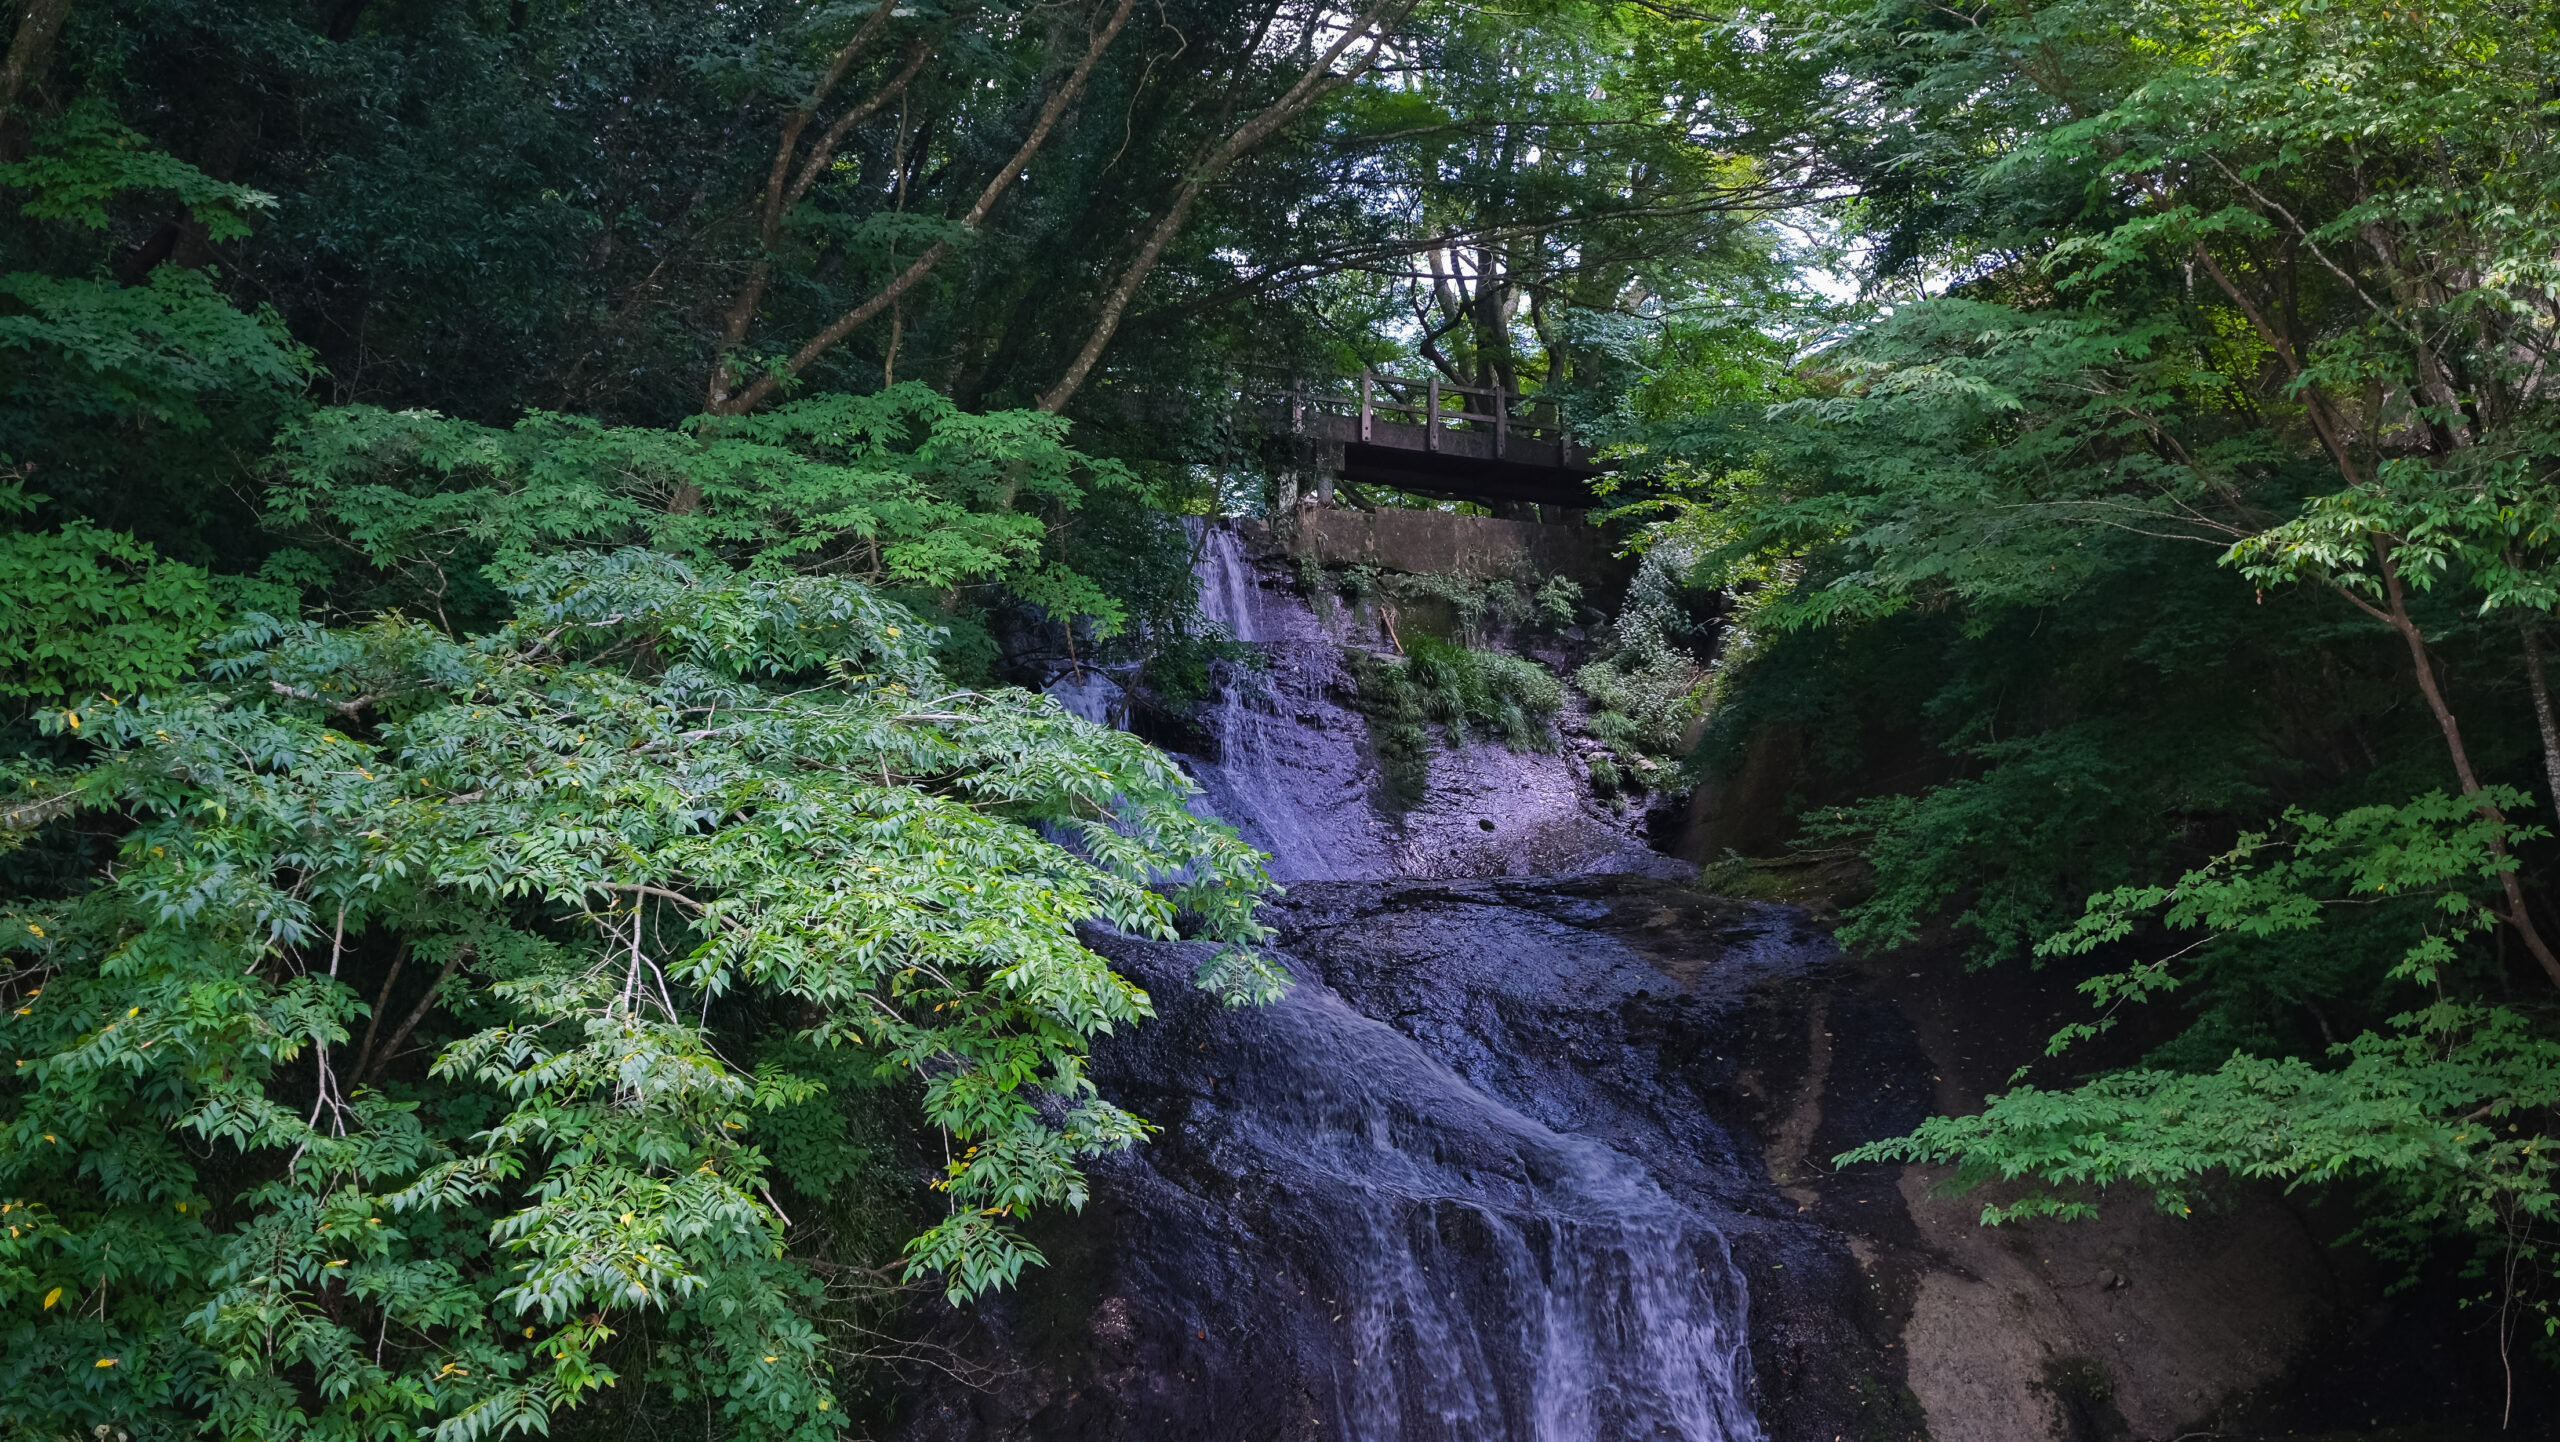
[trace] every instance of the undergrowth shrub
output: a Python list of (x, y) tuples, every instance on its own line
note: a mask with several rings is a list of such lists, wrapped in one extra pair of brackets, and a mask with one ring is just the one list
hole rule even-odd
[(1458, 573), (1387, 573), (1374, 566), (1354, 565), (1332, 574), (1312, 557), (1301, 556), (1295, 564), (1294, 587), (1323, 613), (1338, 596), (1356, 605), (1374, 600), (1402, 606), (1422, 599), (1448, 605), (1461, 643), (1480, 647), (1501, 630), (1524, 627), (1556, 631), (1572, 625), (1584, 609), (1582, 585), (1567, 576), (1550, 576), (1541, 581), (1519, 575), (1481, 576)]
[(1445, 727), (1453, 743), (1464, 744), (1470, 728), (1497, 737), (1514, 750), (1552, 750), (1555, 742), (1550, 723), (1562, 704), (1562, 684), (1540, 664), (1518, 656), (1465, 647), (1427, 637), (1418, 637), (1410, 644), (1403, 674), (1419, 695), (1425, 714)]
[(1357, 650), (1346, 656), (1359, 690), (1359, 707), (1367, 719), (1385, 776), (1387, 801), (1400, 808), (1419, 802), (1427, 777), (1431, 723), (1441, 725), (1450, 744), (1461, 745), (1478, 736), (1496, 738), (1514, 750), (1552, 751), (1556, 743), (1553, 721), (1564, 699), (1561, 682), (1543, 667), (1524, 658), (1418, 636), (1402, 659)]
[(1621, 655), (1578, 668), (1573, 681), (1595, 704), (1587, 726), (1593, 735), (1616, 751), (1669, 758), (1677, 754), (1687, 727), (1697, 713), (1695, 694), (1703, 675), (1700, 668), (1685, 654), (1667, 651), (1650, 654)]
[(1641, 776), (1681, 754), (1689, 725), (1700, 712), (1700, 693), (1707, 673), (1684, 640), (1697, 630), (1684, 602), (1680, 577), (1685, 564), (1658, 551), (1650, 555), (1629, 588), (1625, 605), (1613, 624), (1616, 646), (1611, 653), (1575, 671), (1574, 683), (1593, 703), (1586, 727), (1612, 753), (1595, 759), (1591, 774), (1596, 789), (1614, 790), (1627, 770)]
[(1457, 623), (1460, 637), (1469, 644), (1481, 643), (1496, 629), (1521, 626), (1559, 629), (1572, 623), (1582, 595), (1578, 582), (1558, 575), (1536, 585), (1516, 577), (1479, 577), (1460, 574), (1420, 573), (1393, 576), (1383, 587), (1384, 593), (1399, 602), (1430, 598), (1448, 604)]

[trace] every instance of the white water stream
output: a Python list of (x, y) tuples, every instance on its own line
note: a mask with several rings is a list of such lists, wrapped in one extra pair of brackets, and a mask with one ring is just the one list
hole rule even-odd
[[(1468, 1082), (1405, 1031), (1362, 1013), (1312, 978), (1281, 1003), (1239, 1024), (1222, 1051), (1217, 1137), (1220, 1171), (1273, 1178), (1279, 1213), (1323, 1254), (1344, 1361), (1310, 1387), (1331, 1392), (1332, 1434), (1361, 1442), (1757, 1442), (1742, 1280), (1719, 1233), (1664, 1193), (1635, 1161), (1593, 1140), (1558, 1132)], [(1214, 525), (1199, 540), (1203, 612), (1271, 655), (1268, 676), (1235, 676), (1209, 719), (1219, 757), (1194, 765), (1211, 807), (1271, 853), (1280, 880), (1381, 878), (1396, 874), (1359, 784), (1358, 718), (1321, 699), (1325, 677), (1339, 674), (1336, 644), (1305, 606), (1261, 586), (1236, 532)]]
[(1269, 1014), (1235, 1064), (1236, 1092), (1221, 1108), (1234, 1125), (1221, 1144), (1231, 1164), (1283, 1178), (1294, 1229), (1323, 1243), (1343, 1345), (1329, 1381), (1335, 1424), (1352, 1442), (1743, 1442), (1763, 1436), (1752, 1412), (1743, 1284), (1721, 1237), (1671, 1200), (1631, 1160), (1592, 1140), (1556, 1132), (1474, 1087), (1393, 1027), (1360, 1014), (1321, 984), (1306, 984)]
[(1328, 683), (1339, 679), (1338, 648), (1304, 604), (1268, 605), (1240, 538), (1230, 526), (1207, 527), (1196, 566), (1203, 616), (1262, 649), (1270, 669), (1261, 675), (1235, 668), (1205, 724), (1217, 742), (1217, 756), (1191, 762), (1212, 811), (1272, 855), (1271, 873), (1279, 881), (1373, 879), (1396, 874), (1380, 823), (1368, 806), (1359, 747), (1362, 721), (1327, 698)]

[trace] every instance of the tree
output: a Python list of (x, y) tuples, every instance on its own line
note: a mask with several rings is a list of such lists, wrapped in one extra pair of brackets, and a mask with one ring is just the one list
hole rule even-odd
[[(663, 430), (536, 411), (503, 428), (424, 411), (296, 404), (309, 367), (274, 312), (238, 308), (177, 246), (118, 275), (97, 246), (171, 204), (202, 237), (237, 244), (270, 197), (154, 151), (91, 98), (44, 116), (1, 180), (24, 202), (7, 307), (0, 427), (60, 496), (61, 524), (0, 536), (13, 609), (0, 631), (0, 684), (15, 705), (0, 812), (1, 944), (17, 1068), (0, 1086), (0, 1306), (8, 1310), (0, 1409), (32, 1429), (304, 1435), (426, 1426), (448, 1436), (615, 1425), (671, 1396), (720, 1410), (737, 1433), (837, 1434), (864, 1382), (862, 1337), (910, 1280), (966, 1299), (1039, 1261), (1014, 1228), (1031, 1209), (1083, 1202), (1082, 1160), (1145, 1133), (1083, 1080), (1088, 1038), (1148, 1016), (1149, 1000), (1077, 941), (1087, 922), (1217, 942), (1202, 979), (1239, 1002), (1273, 994), (1281, 978), (1252, 953), (1261, 858), (1185, 808), (1190, 784), (1166, 757), (1021, 692), (969, 690), (936, 665), (945, 634), (883, 593), (938, 603), (987, 587), (1104, 637), (1123, 619), (1112, 592), (1060, 562), (1062, 521), (1095, 497), (1143, 510), (1151, 498), (1128, 469), (1072, 451), (1055, 416), (969, 413), (914, 383)], [(257, 575), (210, 574), (92, 521), (140, 468), (166, 465), (159, 535)], [(254, 475), (286, 547), (237, 545), (200, 520), (205, 495)], [(917, 1133), (949, 1141), (909, 1237)], [(21, 466), (0, 514), (38, 514)], [(294, 619), (302, 599), (350, 624)]]
[(1029, 411), (969, 415), (918, 383), (874, 393), (794, 401), (759, 417), (704, 418), (681, 430), (604, 426), (579, 418), (536, 412), (504, 431), (434, 414), (352, 406), (324, 410), (280, 438), (268, 503), (270, 525), (333, 556), (345, 573), (333, 586), (340, 603), (362, 613), (408, 606), (476, 624), (498, 598), (493, 584), (564, 548), (642, 545), (666, 554), (756, 570), (851, 576), (950, 613), (963, 589), (982, 586), (1043, 607), (1054, 621), (1111, 636), (1126, 622), (1124, 607), (1102, 583), (1058, 561), (1052, 523), (1098, 493), (1144, 493), (1127, 468), (1070, 449), (1062, 421)]
[[(850, 579), (749, 577), (640, 551), (561, 554), (522, 578), (510, 622), (467, 641), (394, 617), (349, 630), (256, 617), (217, 643), (209, 679), (155, 695), (78, 701), (48, 718), (90, 751), (80, 763), (11, 762), (11, 830), (86, 828), (115, 845), (112, 875), (47, 901), (21, 896), (2, 920), (14, 1069), (0, 1098), (0, 1184), (14, 1229), (0, 1248), (11, 1410), (41, 1431), (208, 1425), (231, 1437), (427, 1426), (456, 1438), (539, 1428), (633, 1367), (666, 1366), (749, 1435), (836, 1433), (823, 1269), (791, 1215), (827, 1204), (787, 1185), (793, 1110), (827, 1106), (825, 1074), (907, 1098), (959, 1148), (934, 1183), (950, 1210), (908, 1246), (909, 1267), (965, 1298), (1038, 1261), (1011, 1228), (1032, 1207), (1082, 1204), (1081, 1158), (1137, 1140), (1146, 1124), (1096, 1097), (1081, 1068), (1088, 1037), (1144, 1019), (1149, 1000), (1075, 939), (1086, 920), (1169, 937), (1178, 913), (1219, 944), (1201, 980), (1237, 1001), (1272, 995), (1281, 978), (1252, 952), (1261, 858), (1184, 807), (1189, 782), (1160, 754), (1024, 694), (955, 692), (929, 661), (930, 629)], [(686, 1359), (653, 1364), (630, 1340), (652, 1326), (690, 1329)]]
[(1185, 169), (1171, 198), (1104, 299), (1090, 335), (1059, 380), (1039, 399), (1040, 410), (1060, 412), (1084, 383), (1117, 330), (1137, 290), (1158, 263), (1210, 186), (1220, 180), (1238, 159), (1279, 132), (1328, 95), (1351, 85), (1383, 58), (1394, 32), (1414, 7), (1416, 0), (1373, 0), (1347, 23), (1328, 26), (1320, 12), (1311, 15), (1295, 52), (1306, 53), (1329, 30), (1328, 42), (1281, 96), (1250, 117)]
[(1753, 588), (1751, 636), (1719, 680), (1722, 746), (1779, 724), (1831, 736), (1904, 718), (1934, 743), (1898, 794), (1860, 795), (1854, 765), (1812, 783), (1807, 833), (1860, 847), (1877, 871), (1848, 935), (1892, 945), (1953, 922), (1981, 958), (2087, 959), (2101, 1019), (2057, 1037), (2057, 1055), (2144, 1000), (2181, 1004), (2139, 1067), (2026, 1085), (1859, 1156), (1956, 1162), (1959, 1179), (2036, 1182), (1985, 1215), (2079, 1214), (2107, 1184), (2150, 1185), (2176, 1210), (2221, 1175), (2358, 1186), (2373, 1230), (2411, 1244), (2452, 1235), (2483, 1247), (2502, 1352), (2550, 1259), (2545, 1172), (2553, 1040), (2546, 1003), (2512, 996), (2510, 959), (2552, 982), (2542, 828), (2519, 820), (2549, 704), (2531, 626), (2549, 606), (2551, 351), (2560, 334), (2548, 214), (2514, 200), (2551, 184), (2550, 17), (2496, 6), (2189, 6), (2100, 0), (2063, 6), (1811, 6), (1792, 19), (1848, 76), (1822, 124), (1876, 239), (1876, 322), (1800, 364), (1780, 407), (1669, 420), (1650, 437), (1671, 462), (1665, 531), (1708, 556), (1706, 575)]
[(1408, 84), (1367, 98), (1358, 128), (1346, 133), (1342, 183), (1367, 194), (1385, 215), (1396, 245), (1351, 261), (1384, 287), (1416, 333), (1416, 352), (1455, 384), (1511, 389), (1563, 387), (1574, 359), (1603, 370), (1599, 329), (1728, 305), (1765, 285), (1780, 268), (1765, 217), (1808, 194), (1802, 163), (1753, 136), (1755, 104), (1776, 97), (1786, 83), (1735, 84), (1736, 38), (1711, 22), (1639, 8), (1549, 4), (1522, 15), (1471, 12), (1433, 29)]
[[(741, 384), (732, 358), (725, 355), (716, 362), (706, 409), (714, 414), (742, 414), (771, 401), (786, 384), (849, 335), (896, 303), (950, 255), (958, 242), (946, 236), (936, 240), (890, 282), (819, 330), (771, 370)], [(768, 249), (779, 236), (781, 216), (824, 170), (848, 125), (870, 114), (914, 77), (912, 66), (869, 98), (848, 109), (819, 141), (787, 188), (784, 184), (805, 119), (859, 53), (877, 21), (891, 13), (885, 2), (837, 55), (809, 100), (787, 112), (762, 207), (766, 217), (762, 230)], [(1128, 22), (1135, 0), (1118, 0), (1062, 83), (1046, 99), (1020, 145), (955, 223), (959, 238), (974, 232), (1047, 140), (1069, 106), (1079, 97), (1097, 62)], [(729, 314), (727, 345), (733, 349), (743, 339), (763, 290), (769, 261), (759, 256)]]

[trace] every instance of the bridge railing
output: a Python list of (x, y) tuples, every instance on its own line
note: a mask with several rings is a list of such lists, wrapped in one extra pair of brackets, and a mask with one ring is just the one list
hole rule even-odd
[[(1364, 368), (1355, 379), (1311, 380), (1293, 375), (1248, 381), (1243, 396), (1247, 406), (1286, 420), (1287, 433), (1429, 451), (1458, 450), (1539, 464), (1574, 465), (1574, 440), (1553, 401), (1498, 387), (1463, 387), (1434, 376), (1416, 380)], [(1452, 432), (1464, 434), (1466, 443), (1452, 444)]]

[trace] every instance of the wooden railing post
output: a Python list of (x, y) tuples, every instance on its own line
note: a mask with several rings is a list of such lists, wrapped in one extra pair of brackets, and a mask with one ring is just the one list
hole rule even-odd
[[(1473, 388), (1432, 373), (1423, 379), (1406, 379), (1362, 366), (1355, 396), (1294, 373), (1266, 390), (1249, 377), (1240, 383), (1236, 420), (1271, 434), (1278, 433), (1278, 416), (1262, 402), (1287, 397), (1288, 433), (1301, 438), (1319, 435), (1312, 495), (1302, 495), (1301, 504), (1330, 505), (1336, 500), (1336, 467), (1346, 464), (1341, 410), (1356, 408), (1358, 444), (1390, 450), (1450, 455), (1454, 463), (1470, 455), (1513, 469), (1510, 432), (1519, 428), (1526, 449), (1515, 463), (1519, 472), (1554, 470), (1553, 476), (1475, 474), (1470, 466), (1459, 464), (1436, 484), (1439, 491), (1464, 497), (1529, 487), (1557, 495), (1560, 503), (1576, 509), (1589, 504), (1590, 463), (1575, 456), (1577, 442), (1558, 402), (1546, 394), (1534, 401), (1505, 387)], [(1490, 446), (1480, 450), (1469, 440), (1452, 454), (1444, 428), (1477, 433), (1490, 429)], [(1382, 407), (1393, 423), (1382, 437), (1375, 426)], [(1456, 411), (1445, 408), (1452, 391), (1462, 400)], [(1418, 439), (1406, 428), (1414, 423), (1423, 427)], [(1514, 404), (1527, 406), (1520, 417), (1510, 413)], [(1478, 396), (1486, 398), (1490, 409), (1477, 409)]]

